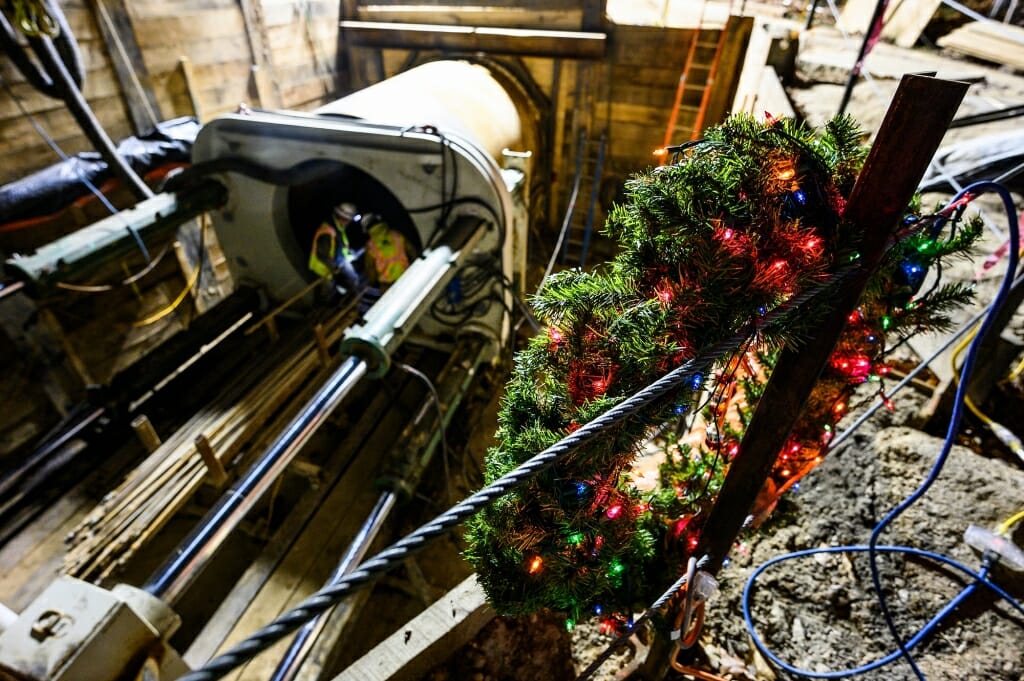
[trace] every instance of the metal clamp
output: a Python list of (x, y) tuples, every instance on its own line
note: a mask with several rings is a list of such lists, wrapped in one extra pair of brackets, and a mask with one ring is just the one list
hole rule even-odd
[(681, 651), (690, 649), (696, 644), (700, 637), (705, 619), (705, 605), (717, 591), (718, 583), (708, 572), (697, 569), (697, 560), (692, 556), (688, 561), (686, 579), (683, 589), (683, 606), (675, 620), (673, 629), (670, 633), (670, 639), (675, 643), (670, 660), (671, 666), (677, 671), (692, 674), (692, 670), (679, 662), (678, 657)]
[(26, 36), (32, 38), (37, 38), (44, 35), (51, 38), (56, 38), (60, 32), (60, 27), (44, 5), (40, 0), (13, 0), (14, 18), (15, 23)]

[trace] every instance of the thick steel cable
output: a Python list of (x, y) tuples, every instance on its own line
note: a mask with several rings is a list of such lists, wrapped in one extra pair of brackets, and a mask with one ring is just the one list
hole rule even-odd
[(325, 587), (224, 653), (210, 660), (201, 668), (182, 677), (179, 681), (215, 681), (293, 632), (307, 622), (358, 591), (371, 585), (385, 574), (425, 549), (432, 542), (445, 536), (472, 516), (553, 465), (563, 457), (674, 390), (690, 386), (693, 376), (707, 371), (720, 359), (732, 353), (736, 347), (754, 333), (783, 324), (796, 314), (804, 304), (842, 283), (856, 269), (848, 268), (836, 273), (820, 284), (797, 295), (764, 316), (756, 326), (711, 346), (699, 356), (679, 366), (487, 486), (473, 494), (363, 563), (333, 584)]

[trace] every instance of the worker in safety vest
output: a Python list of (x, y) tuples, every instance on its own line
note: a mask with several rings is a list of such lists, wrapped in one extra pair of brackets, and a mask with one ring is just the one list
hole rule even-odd
[(409, 260), (407, 250), (407, 242), (403, 235), (375, 216), (367, 216), (364, 222), (368, 227), (368, 239), (366, 243), (366, 268), (372, 285), (384, 286), (394, 283), (409, 268)]
[(357, 208), (354, 204), (346, 202), (334, 207), (329, 221), (324, 221), (315, 231), (308, 261), (308, 269), (318, 276), (326, 279), (333, 278), (349, 290), (356, 289), (359, 278), (351, 262), (357, 255), (350, 246), (351, 231), (360, 227)]

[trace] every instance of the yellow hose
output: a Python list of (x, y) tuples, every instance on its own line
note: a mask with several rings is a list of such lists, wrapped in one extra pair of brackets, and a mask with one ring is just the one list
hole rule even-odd
[[(201, 252), (197, 263), (188, 281), (186, 286), (175, 299), (166, 307), (143, 319), (133, 322), (132, 326), (136, 328), (147, 326), (152, 324), (164, 318), (174, 312), (181, 304), (195, 286), (201, 273), (203, 262), (203, 255)], [(206, 220), (201, 220), (200, 233), (200, 244), (204, 241), (203, 237), (206, 227)]]
[[(979, 408), (965, 391), (964, 398), (964, 404), (998, 439), (1024, 462), (1024, 445), (1018, 436), (1005, 426), (991, 418)], [(952, 352), (950, 361), (953, 374), (954, 384), (959, 384), (958, 358), (970, 344), (975, 337), (981, 325), (980, 322), (975, 328), (961, 340)]]
[(996, 532), (1001, 535), (1007, 535), (1015, 525), (1024, 520), (1024, 510), (1021, 510), (1002, 523)]

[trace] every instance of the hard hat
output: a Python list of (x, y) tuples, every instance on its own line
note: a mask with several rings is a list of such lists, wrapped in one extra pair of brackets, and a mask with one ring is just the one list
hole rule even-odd
[(340, 204), (334, 208), (334, 214), (339, 218), (351, 221), (355, 217), (358, 212), (358, 208), (352, 203), (347, 202)]

